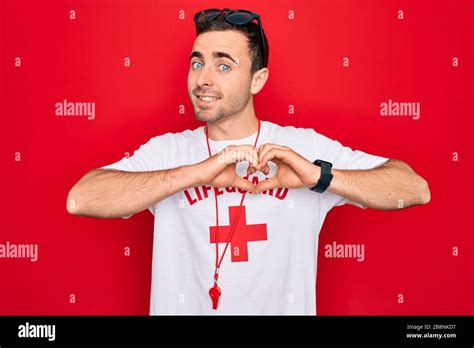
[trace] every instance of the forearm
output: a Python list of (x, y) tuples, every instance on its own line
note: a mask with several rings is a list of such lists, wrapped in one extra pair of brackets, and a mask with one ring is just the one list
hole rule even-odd
[(391, 159), (383, 165), (373, 169), (367, 170), (333, 170), (333, 179), (328, 189), (328, 191), (344, 197), (368, 207), (377, 209), (390, 210), (405, 208), (415, 205), (428, 203), (430, 199), (430, 193), (428, 185), (426, 181), (412, 170), (405, 162), (397, 160)]
[(83, 176), (69, 192), (67, 200), (67, 209), (69, 213), (81, 216), (108, 218), (122, 217), (137, 213), (166, 198), (186, 188), (196, 186), (196, 177), (193, 166), (183, 166), (171, 169), (145, 172), (129, 172), (114, 170), (95, 169)]

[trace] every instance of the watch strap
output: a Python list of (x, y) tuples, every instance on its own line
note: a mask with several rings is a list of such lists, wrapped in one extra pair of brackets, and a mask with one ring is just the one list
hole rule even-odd
[(313, 163), (321, 168), (321, 174), (319, 179), (317, 183), (314, 187), (310, 188), (310, 190), (320, 193), (322, 193), (326, 191), (326, 190), (329, 186), (333, 177), (332, 172), (331, 174), (332, 167), (332, 163), (318, 159), (313, 162)]

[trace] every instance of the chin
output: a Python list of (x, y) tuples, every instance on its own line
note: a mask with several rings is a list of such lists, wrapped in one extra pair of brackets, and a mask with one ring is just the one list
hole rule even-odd
[(216, 113), (209, 113), (205, 111), (199, 110), (201, 111), (195, 111), (195, 116), (197, 120), (208, 123), (213, 123), (221, 120), (227, 116), (222, 114)]

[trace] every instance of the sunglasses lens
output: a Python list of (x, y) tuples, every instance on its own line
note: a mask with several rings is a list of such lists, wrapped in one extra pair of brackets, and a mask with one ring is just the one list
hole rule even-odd
[(221, 12), (221, 10), (217, 9), (213, 9), (211, 10), (206, 10), (197, 14), (196, 15), (194, 20), (196, 21), (194, 22), (205, 22), (210, 21), (216, 18)]
[(233, 12), (227, 14), (227, 20), (231, 22), (232, 24), (241, 25), (245, 24), (253, 20), (254, 18), (255, 17), (251, 14), (246, 12)]

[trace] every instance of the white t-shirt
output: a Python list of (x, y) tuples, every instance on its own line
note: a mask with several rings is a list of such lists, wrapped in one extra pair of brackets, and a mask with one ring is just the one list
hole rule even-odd
[[(215, 232), (216, 216), (214, 192), (218, 193), (219, 217), (219, 259), (225, 246), (230, 221), (234, 218), (243, 195), (238, 189), (203, 187), (199, 186), (181, 191), (148, 208), (154, 216), (154, 231), (150, 315), (181, 314), (214, 315), (264, 315), (269, 314), (316, 315), (316, 279), (318, 236), (327, 213), (332, 207), (350, 203), (363, 208), (363, 206), (327, 191), (321, 195), (306, 188), (296, 189), (275, 189), (259, 194), (246, 193), (238, 225), (221, 265), (219, 277), (219, 285), (222, 291), (218, 310), (213, 310), (208, 290), (212, 286), (215, 266)], [(268, 121), (261, 121), (261, 129), (257, 147), (262, 144), (271, 143), (287, 146), (309, 160), (321, 159), (331, 162), (334, 169), (369, 169), (383, 164), (387, 158), (372, 155), (343, 146), (309, 128), (284, 127)], [(178, 133), (168, 133), (152, 138), (129, 157), (102, 168), (136, 172), (168, 169), (200, 162), (208, 158), (204, 125), (193, 130), (188, 130)], [(209, 139), (212, 155), (229, 145), (254, 144), (257, 132), (250, 136), (239, 140), (219, 141)], [(237, 166), (237, 174), (245, 177), (248, 162), (239, 162)], [(265, 179), (263, 173), (257, 172), (248, 178), (252, 181)], [(270, 171), (269, 176), (273, 176), (276, 170), (274, 163), (269, 161)]]

